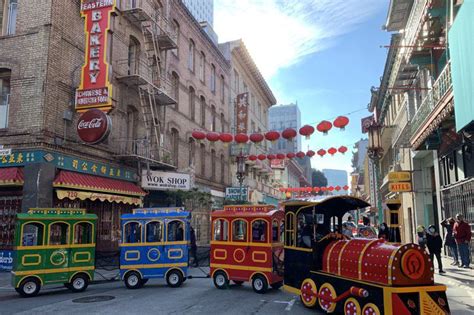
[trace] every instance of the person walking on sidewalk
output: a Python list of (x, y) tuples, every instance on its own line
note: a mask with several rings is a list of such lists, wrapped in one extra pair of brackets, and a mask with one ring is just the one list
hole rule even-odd
[(193, 265), (194, 267), (198, 267), (197, 249), (196, 240), (195, 231), (193, 227), (190, 227), (190, 256), (193, 257)]
[(427, 245), (432, 263), (433, 263), (433, 269), (434, 267), (434, 257), (435, 255), (438, 262), (439, 274), (445, 273), (442, 266), (441, 254), (442, 244), (442, 240), (434, 225), (430, 225), (428, 229), (426, 237), (427, 241)]
[(450, 218), (446, 219), (441, 222), (441, 225), (446, 229), (445, 238), (445, 246), (447, 247), (449, 255), (454, 258), (453, 259), (453, 263), (450, 264), (453, 265), (458, 265), (459, 263), (457, 246), (453, 235), (453, 229), (455, 221), (451, 216)]
[(471, 238), (471, 229), (469, 223), (465, 222), (462, 214), (457, 214), (456, 217), (457, 222), (454, 224), (453, 233), (459, 251), (461, 262), (460, 268), (470, 268), (469, 264), (470, 264), (469, 246)]

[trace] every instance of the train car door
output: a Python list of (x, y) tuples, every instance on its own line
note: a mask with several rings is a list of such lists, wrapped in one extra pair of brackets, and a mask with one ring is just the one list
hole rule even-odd
[(166, 224), (166, 228), (167, 240), (165, 243), (164, 248), (166, 254), (166, 258), (167, 263), (174, 265), (178, 264), (181, 265), (188, 262), (187, 236), (189, 232), (186, 225), (184, 221), (177, 219), (170, 218), (165, 220)]
[[(145, 223), (145, 245), (143, 248), (144, 259), (148, 265), (149, 264), (161, 265), (165, 259), (164, 230), (164, 221), (162, 220), (154, 219)], [(161, 276), (164, 274), (155, 268), (148, 269), (143, 273), (149, 276)]]
[(46, 250), (47, 254), (46, 266), (57, 271), (53, 273), (45, 274), (45, 278), (44, 283), (53, 282), (67, 282), (69, 279), (69, 273), (68, 268), (70, 264), (71, 256), (70, 240), (71, 238), (71, 228), (70, 224), (62, 221), (52, 221), (48, 227), (48, 249)]

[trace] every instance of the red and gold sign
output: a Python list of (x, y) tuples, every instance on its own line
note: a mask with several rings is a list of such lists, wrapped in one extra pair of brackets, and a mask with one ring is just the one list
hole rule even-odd
[(98, 109), (91, 109), (81, 115), (78, 122), (77, 127), (77, 131), (80, 139), (86, 143), (93, 144), (99, 143), (106, 139), (110, 133), (112, 122), (110, 116)]
[(109, 65), (107, 61), (107, 48), (110, 24), (110, 18), (111, 14), (115, 9), (115, 0), (81, 0), (81, 16), (85, 18), (85, 31), (86, 37), (85, 62), (82, 68), (81, 79), (79, 87), (76, 91), (75, 107), (77, 111), (82, 112), (90, 108), (98, 108), (107, 113), (112, 107), (112, 87), (109, 80)]

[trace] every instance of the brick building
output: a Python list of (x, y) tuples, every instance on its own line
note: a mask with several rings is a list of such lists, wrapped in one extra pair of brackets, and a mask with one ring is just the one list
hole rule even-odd
[[(161, 2), (157, 0), (115, 1), (116, 7), (110, 18), (110, 27), (107, 31), (106, 56), (109, 65), (108, 76), (111, 84), (113, 109), (109, 112), (112, 122), (111, 134), (103, 143), (91, 145), (83, 143), (77, 135), (76, 127), (80, 114), (75, 109), (75, 92), (79, 85), (86, 51), (84, 29), (84, 20), (81, 16), (81, 0), (42, 0), (41, 4), (30, 1), (2, 0), (0, 6), (0, 145), (12, 151), (0, 158), (0, 226), (0, 249), (9, 249), (12, 245), (14, 214), (32, 207), (83, 207), (99, 216), (97, 243), (98, 251), (116, 251), (120, 237), (119, 216), (135, 207), (160, 204), (161, 193), (156, 191), (145, 192), (140, 186), (140, 176), (143, 169), (195, 173), (195, 186), (220, 197), (229, 178), (225, 163), (228, 159), (228, 152), (218, 145), (197, 144), (190, 140), (190, 132), (196, 128), (212, 130), (228, 129), (228, 95), (227, 88), (229, 65), (180, 1)], [(200, 58), (204, 53), (205, 60), (201, 77)], [(208, 224), (204, 216), (197, 223)]]

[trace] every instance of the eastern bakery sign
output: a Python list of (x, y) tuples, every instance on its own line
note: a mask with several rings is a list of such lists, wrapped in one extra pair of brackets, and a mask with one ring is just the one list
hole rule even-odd
[(91, 108), (99, 108), (107, 113), (112, 107), (112, 87), (109, 81), (109, 65), (107, 61), (107, 48), (110, 24), (110, 18), (111, 14), (115, 9), (115, 0), (81, 0), (81, 14), (85, 19), (86, 48), (85, 51), (85, 62), (82, 68), (80, 87), (76, 90), (76, 95), (75, 106), (77, 111), (81, 112)]
[(81, 115), (78, 122), (77, 127), (77, 131), (80, 139), (86, 143), (90, 144), (94, 144), (99, 143), (106, 139), (109, 135), (112, 123), (110, 116), (98, 109), (91, 109)]
[(142, 188), (150, 190), (190, 190), (190, 175), (188, 174), (172, 172), (152, 171), (143, 170), (142, 175)]

